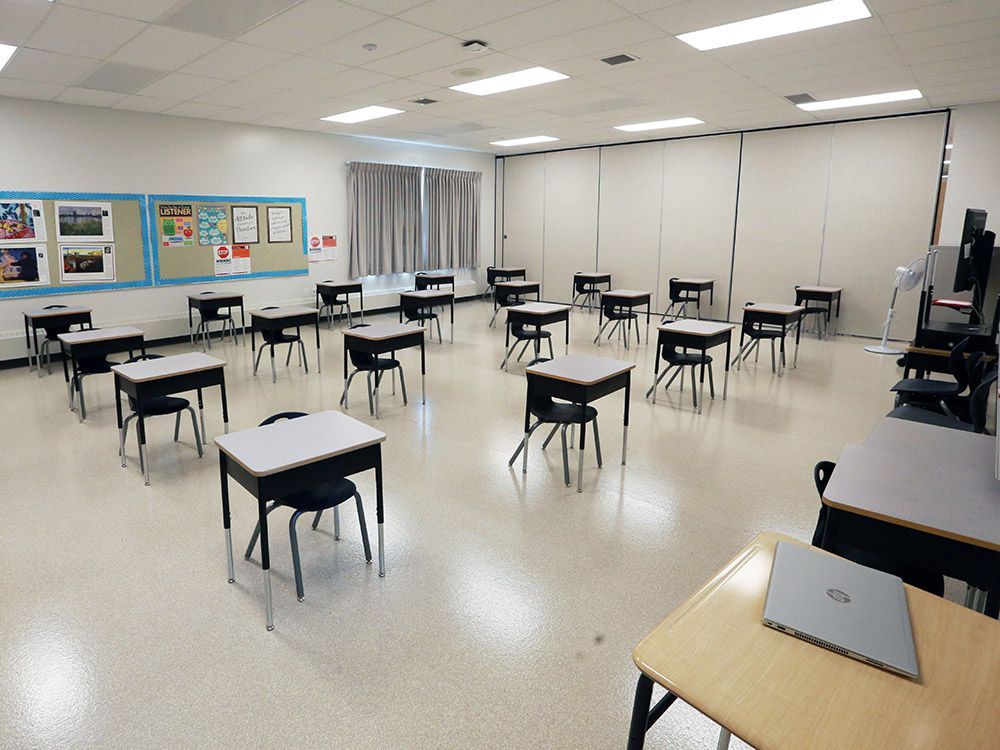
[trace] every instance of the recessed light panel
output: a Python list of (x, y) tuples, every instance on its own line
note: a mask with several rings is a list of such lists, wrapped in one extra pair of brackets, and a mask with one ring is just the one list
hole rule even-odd
[(555, 137), (547, 136), (535, 136), (504, 140), (491, 142), (491, 145), (506, 147), (511, 147), (534, 144), (548, 142), (558, 141), (559, 139)]
[(4, 44), (0, 44), (0, 71), (4, 68), (18, 48), (15, 46)]
[(325, 121), (352, 124), (380, 118), (403, 113), (403, 110), (380, 106), (370, 106), (349, 111), (338, 114), (320, 118)]
[(566, 75), (543, 67), (536, 67), (482, 79), (449, 87), (450, 89), (479, 96), (483, 96), (542, 84), (570, 78)]
[(871, 13), (862, 0), (828, 0), (828, 1), (692, 32), (677, 35), (677, 39), (703, 51), (805, 31), (871, 17)]
[(918, 89), (899, 91), (837, 99), (802, 103), (795, 106), (806, 111), (815, 111), (896, 102), (923, 98)]
[(667, 120), (638, 123), (619, 126), (614, 126), (616, 129), (628, 132), (636, 132), (688, 126), (694, 125), (703, 124), (702, 120), (691, 117), (684, 117)]

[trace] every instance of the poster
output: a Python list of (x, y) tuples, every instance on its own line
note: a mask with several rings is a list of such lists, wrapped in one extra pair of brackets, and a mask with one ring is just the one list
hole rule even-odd
[(0, 244), (19, 243), (38, 241), (44, 242), (46, 238), (46, 229), (44, 221), (43, 205), (42, 201), (2, 201), (0, 205)]
[(321, 242), (321, 237), (318, 235), (313, 235), (309, 237), (307, 245), (307, 258), (310, 263), (324, 260), (324, 253)]
[(250, 247), (246, 245), (220, 245), (213, 248), (215, 273), (216, 276), (225, 276), (249, 274), (251, 270), (250, 259)]
[(283, 206), (267, 206), (268, 238), (268, 243), (289, 243), (293, 241), (292, 226), (292, 212), (291, 207)]
[(189, 204), (160, 204), (158, 208), (161, 242), (163, 247), (190, 247), (194, 245), (193, 207)]
[(61, 244), (59, 248), (60, 252), (60, 281), (67, 284), (76, 283), (105, 282), (115, 282), (114, 244)]
[(258, 215), (257, 206), (232, 206), (233, 224), (233, 244), (259, 244)]
[(198, 229), (199, 245), (206, 246), (212, 246), (228, 244), (228, 225), (227, 212), (225, 206), (198, 206)]
[(114, 239), (112, 209), (112, 205), (108, 203), (86, 202), (55, 202), (57, 236), (58, 242), (109, 242)]
[(25, 245), (23, 246), (8, 246), (0, 248), (0, 289), (7, 289), (12, 287), (49, 285), (50, 281), (45, 245)]

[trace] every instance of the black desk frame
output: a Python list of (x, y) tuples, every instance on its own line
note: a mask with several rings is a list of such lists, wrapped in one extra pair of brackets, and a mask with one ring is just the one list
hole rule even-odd
[[(543, 326), (559, 322), (565, 322), (564, 353), (568, 354), (568, 350), (570, 334), (570, 307), (545, 313), (535, 314), (521, 312), (518, 306), (511, 306), (507, 311), (505, 349), (506, 355), (501, 366), (505, 370), (509, 356), (510, 343), (512, 324), (517, 323), (533, 326), (540, 332)], [(535, 339), (535, 355), (537, 358), (540, 354), (541, 339)]]
[[(69, 344), (63, 343), (64, 352), (63, 365), (64, 376), (68, 387), (69, 409), (73, 411), (73, 393), (74, 383), (80, 396), (80, 423), (86, 419), (82, 382), (79, 376), (78, 360), (84, 358), (104, 356), (117, 353), (128, 352), (131, 359), (137, 349), (145, 356), (146, 352), (143, 332), (137, 334), (115, 338)], [(72, 365), (72, 379), (69, 370), (70, 361)]]
[[(614, 307), (619, 308), (628, 308), (630, 314), (634, 308), (639, 307), (646, 306), (646, 323), (647, 339), (651, 313), (651, 303), (652, 293), (645, 293), (639, 296), (621, 296), (608, 292), (602, 292), (601, 297), (599, 311), (598, 329), (600, 331), (603, 326), (603, 314), (604, 304), (606, 300), (610, 300), (614, 302)], [(600, 346), (600, 342), (598, 337), (598, 346)], [(642, 343), (637, 340), (637, 345)], [(641, 311), (638, 315), (642, 315)]]
[[(252, 353), (256, 351), (256, 344), (255, 335), (258, 330), (262, 331), (267, 330), (280, 332), (285, 329), (295, 327), (297, 336), (301, 337), (301, 326), (315, 325), (315, 337), (317, 360), (317, 373), (321, 373), (320, 334), (320, 323), (318, 310), (304, 313), (275, 318), (269, 318), (261, 316), (255, 313), (251, 313), (251, 333)], [(272, 369), (274, 357), (274, 347), (271, 348)]]
[[(371, 339), (348, 335), (344, 335), (343, 364), (344, 382), (346, 391), (349, 371), (348, 367), (350, 351), (356, 351), (377, 356), (388, 353), (395, 359), (395, 352), (402, 349), (420, 347), (421, 373), (421, 402), (426, 405), (425, 375), (426, 371), (425, 342), (424, 329), (416, 328), (413, 332), (382, 339)], [(376, 372), (374, 394), (374, 409), (376, 418), (378, 418), (378, 389), (382, 376), (382, 372)]]
[(417, 272), (415, 275), (415, 291), (422, 291), (431, 288), (439, 289), (443, 284), (450, 284), (453, 296), (455, 292), (455, 274), (444, 274), (432, 276), (428, 273)]
[[(434, 307), (439, 306), (448, 305), (450, 309), (450, 343), (454, 344), (454, 325), (455, 295), (453, 290), (447, 299), (443, 297), (431, 298), (414, 297), (406, 292), (400, 293), (399, 323), (403, 324), (404, 309), (419, 310), (426, 308), (432, 311)], [(446, 291), (441, 294), (448, 294)]]
[[(359, 298), (361, 322), (364, 323), (364, 299), (363, 286), (361, 282), (351, 283), (341, 283), (331, 282), (329, 283), (317, 282), (316, 287), (315, 294), (317, 314), (321, 311), (323, 305), (320, 291), (320, 287), (324, 287), (331, 290), (334, 294), (344, 294), (349, 297), (350, 294), (357, 294)], [(336, 319), (331, 308), (330, 316)]]
[[(88, 329), (93, 328), (91, 311), (83, 312), (79, 312), (59, 313), (37, 317), (24, 314), (25, 333), (26, 345), (28, 352), (29, 373), (32, 368), (31, 363), (34, 354), (35, 366), (39, 377), (42, 377), (37, 331), (41, 328), (72, 325), (81, 325)], [(65, 352), (62, 342), (57, 340), (61, 348)]]
[(818, 308), (810, 308), (803, 304), (810, 301), (826, 303), (825, 310), (825, 327), (824, 332), (828, 332), (832, 313), (834, 313), (834, 304), (836, 305), (835, 312), (833, 316), (835, 323), (835, 334), (839, 327), (839, 322), (841, 303), (842, 290), (827, 292), (821, 292), (810, 290), (802, 290), (796, 286), (796, 305), (806, 306), (808, 310)]
[[(218, 309), (226, 308), (229, 312), (234, 307), (239, 306), (241, 320), (240, 335), (245, 346), (246, 321), (245, 316), (244, 299), (242, 294), (230, 294), (213, 293), (193, 298), (188, 296), (189, 335), (192, 348), (194, 344), (194, 331), (192, 310), (198, 310), (199, 314), (202, 314), (203, 303), (211, 302), (213, 308)], [(206, 331), (206, 339), (210, 350), (210, 333)]]
[[(777, 376), (782, 376), (786, 363), (785, 339), (790, 328), (795, 327), (795, 351), (793, 359), (793, 369), (797, 367), (797, 358), (801, 335), (802, 312), (783, 313), (770, 311), (762, 309), (751, 309), (752, 314), (761, 324), (781, 328), (779, 366), (777, 370)], [(749, 356), (749, 350), (744, 357), (743, 351), (746, 335), (745, 322), (741, 327), (739, 351), (736, 358), (737, 362), (737, 369), (740, 369), (741, 363), (745, 356)], [(744, 318), (748, 311), (744, 309)]]
[[(656, 391), (659, 381), (659, 369), (662, 358), (661, 353), (664, 347), (671, 346), (681, 347), (686, 351), (691, 348), (697, 351), (704, 357), (709, 349), (725, 344), (726, 348), (724, 385), (723, 390), (723, 400), (727, 399), (728, 378), (730, 366), (732, 328), (707, 336), (659, 329), (656, 349), (654, 357), (654, 381), (651, 390), (653, 403), (656, 403)], [(700, 366), (698, 404), (697, 413), (701, 414), (704, 401), (704, 386), (706, 365), (703, 359)]]

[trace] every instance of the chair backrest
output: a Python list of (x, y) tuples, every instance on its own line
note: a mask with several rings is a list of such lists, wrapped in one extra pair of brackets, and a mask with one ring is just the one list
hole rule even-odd
[(982, 435), (985, 431), (989, 399), (994, 390), (998, 376), (997, 369), (994, 368), (989, 374), (985, 376), (971, 394), (968, 407), (974, 432)]
[(684, 301), (685, 296), (684, 291), (678, 287), (678, 277), (671, 277), (668, 281), (668, 295), (671, 301), (675, 303)]
[[(131, 357), (123, 364), (130, 364), (142, 361), (163, 358), (164, 355), (152, 353), (148, 353)], [(129, 395), (128, 400), (131, 410), (136, 411), (137, 403), (135, 398)]]
[(820, 511), (811, 544), (814, 546), (821, 546), (826, 527), (828, 513), (827, 508), (822, 502), (823, 495), (837, 463), (830, 461), (820, 461), (814, 467), (814, 482), (821, 501)]
[(518, 291), (516, 290), (496, 288), (495, 298), (498, 306), (508, 306), (514, 304), (519, 296)]
[(44, 310), (59, 309), (63, 309), (67, 307), (67, 305), (59, 304), (54, 304), (52, 305), (48, 305), (43, 308)]
[[(751, 309), (744, 309), (743, 313), (742, 328), (743, 332), (748, 335), (753, 336), (761, 331), (765, 325), (773, 324), (771, 321), (768, 313), (763, 312)], [(755, 304), (752, 302), (746, 302), (745, 307)]]
[(261, 427), (272, 424), (278, 421), (295, 419), (301, 417), (307, 416), (307, 413), (301, 412), (282, 412), (270, 416), (264, 420), (259, 425)]
[[(349, 357), (355, 368), (362, 370), (369, 370), (373, 368), (376, 359), (376, 355), (369, 353), (352, 350), (349, 350)], [(364, 323), (359, 323), (350, 326), (348, 330), (364, 327), (369, 327), (370, 324)]]
[(591, 280), (578, 275), (582, 272), (577, 272), (574, 276), (574, 294), (577, 295), (586, 293), (593, 290), (594, 286)]
[(318, 290), (321, 299), (325, 305), (342, 305), (347, 304), (347, 295), (345, 294), (342, 300), (339, 292), (328, 288), (320, 286)]
[(949, 355), (949, 366), (951, 373), (963, 390), (969, 383), (968, 374), (968, 366), (965, 355), (970, 343), (970, 338), (966, 337), (953, 347)]
[[(42, 326), (47, 338), (54, 338), (61, 333), (68, 333), (71, 329), (70, 325), (64, 323), (54, 325)], [(68, 305), (58, 304), (54, 304), (43, 307), (44, 310), (61, 309), (66, 308)]]
[(496, 279), (496, 271), (495, 267), (491, 266), (487, 266), (486, 270), (487, 282), (488, 286), (494, 286)]

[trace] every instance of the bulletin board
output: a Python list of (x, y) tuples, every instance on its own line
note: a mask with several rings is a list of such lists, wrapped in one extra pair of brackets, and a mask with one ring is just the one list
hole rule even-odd
[[(152, 268), (147, 250), (150, 236), (144, 195), (124, 193), (78, 193), (14, 191), (0, 191), (0, 267), (3, 277), (0, 287), (0, 299), (118, 290), (152, 285)], [(32, 269), (26, 271), (25, 258), (32, 258)]]
[[(233, 281), (308, 274), (306, 200), (300, 197), (265, 197), (197, 195), (148, 195), (147, 200), (147, 220), (152, 230), (152, 254), (154, 284), (165, 285)], [(216, 247), (246, 245), (249, 249), (249, 272), (234, 272), (217, 276)], [(256, 211), (256, 233), (246, 233)], [(275, 222), (269, 222), (269, 208)]]

